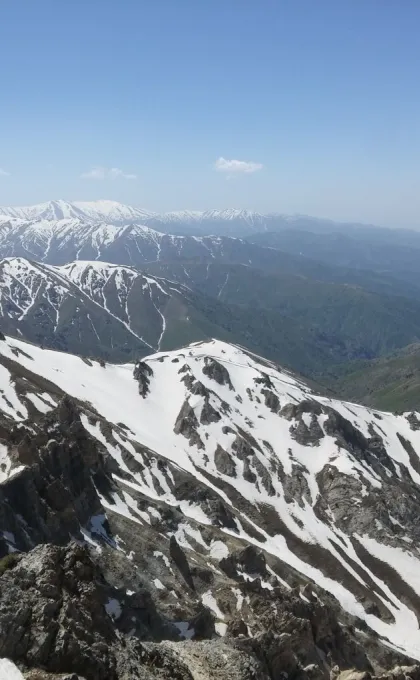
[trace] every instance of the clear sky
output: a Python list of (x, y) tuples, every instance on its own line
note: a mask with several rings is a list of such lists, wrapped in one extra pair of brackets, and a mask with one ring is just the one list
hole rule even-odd
[(241, 207), (263, 211), (273, 210), (420, 228), (420, 0), (1, 0), (0, 5), (1, 40), (0, 167), (0, 204), (25, 204), (57, 198), (87, 200), (110, 198), (154, 210)]

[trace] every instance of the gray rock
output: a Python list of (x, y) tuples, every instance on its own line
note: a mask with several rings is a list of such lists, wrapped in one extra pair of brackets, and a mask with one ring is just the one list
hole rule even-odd
[(319, 444), (320, 439), (324, 437), (324, 433), (321, 428), (318, 422), (317, 416), (313, 413), (311, 416), (311, 421), (309, 427), (306, 424), (300, 415), (297, 425), (292, 425), (289, 430), (293, 438), (299, 443), (306, 446), (315, 446)]
[(416, 431), (420, 429), (420, 421), (417, 416), (416, 412), (411, 412), (410, 414), (406, 416), (408, 423), (409, 421), (410, 428), (414, 431)]
[(169, 550), (171, 558), (181, 573), (183, 578), (188, 586), (191, 590), (195, 590), (194, 582), (192, 576), (190, 566), (186, 555), (184, 551), (178, 543), (174, 535), (170, 537)]
[(200, 417), (200, 423), (203, 424), (208, 425), (212, 423), (220, 421), (221, 416), (211, 404), (208, 398), (204, 402)]
[(149, 392), (150, 378), (153, 374), (153, 370), (148, 364), (143, 361), (138, 361), (135, 365), (133, 375), (134, 379), (138, 382), (139, 388), (139, 393), (144, 399)]
[(205, 364), (202, 370), (205, 375), (210, 378), (214, 380), (219, 384), (228, 386), (230, 390), (233, 390), (233, 386), (231, 382), (229, 373), (225, 366), (218, 361), (210, 357), (205, 357)]
[(183, 404), (175, 422), (174, 430), (175, 434), (180, 434), (187, 438), (191, 446), (196, 445), (200, 449), (204, 448), (204, 445), (197, 431), (199, 424), (193, 409), (186, 399)]
[(266, 406), (274, 413), (278, 413), (280, 410), (280, 402), (278, 396), (270, 389), (266, 389), (260, 390), (264, 396), (264, 401)]
[(233, 460), (229, 454), (218, 443), (214, 456), (214, 461), (217, 469), (221, 473), (231, 477), (236, 477), (236, 466)]
[(97, 584), (101, 582), (101, 577), (85, 549), (74, 543), (65, 548), (43, 545), (24, 556), (15, 567), (6, 571), (0, 579), (0, 656), (20, 662), (29, 667), (40, 667), (56, 673), (75, 672), (90, 680), (116, 680), (116, 661), (113, 649), (117, 639), (111, 620), (106, 613), (104, 606), (106, 599), (104, 590)]

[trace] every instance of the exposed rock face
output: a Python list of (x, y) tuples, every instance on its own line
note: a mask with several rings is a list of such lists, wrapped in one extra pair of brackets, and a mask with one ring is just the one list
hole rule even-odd
[(264, 396), (265, 405), (274, 413), (278, 413), (280, 409), (280, 401), (278, 397), (272, 390), (268, 389), (262, 389), (262, 393)]
[(198, 421), (193, 409), (186, 399), (183, 404), (176, 420), (174, 428), (175, 434), (180, 434), (188, 439), (190, 446), (196, 445), (199, 449), (204, 447), (204, 445), (197, 430), (199, 425)]
[(407, 416), (407, 420), (410, 424), (410, 428), (414, 431), (416, 431), (420, 429), (420, 421), (416, 413), (412, 412)]
[(171, 535), (169, 546), (169, 552), (172, 559), (181, 573), (183, 577), (189, 588), (193, 590), (195, 589), (189, 564), (185, 553), (179, 545), (175, 537)]
[(219, 445), (218, 445), (215, 452), (214, 457), (215, 464), (218, 470), (223, 474), (227, 475), (231, 477), (235, 477), (236, 471), (236, 466), (230, 455)]
[(232, 444), (232, 448), (236, 455), (240, 460), (245, 460), (249, 457), (254, 455), (254, 451), (252, 447), (248, 441), (238, 434)]
[(41, 545), (27, 555), (23, 556), (15, 567), (6, 571), (0, 579), (0, 655), (23, 663), (27, 666), (43, 668), (56, 673), (73, 671), (89, 679), (106, 680), (116, 678), (116, 660), (112, 650), (117, 638), (111, 619), (107, 615), (104, 607), (106, 600), (105, 593), (97, 583), (101, 578), (86, 550), (72, 543), (68, 548)]
[(222, 418), (218, 411), (213, 407), (207, 398), (204, 402), (200, 418), (200, 423), (205, 425), (209, 425), (211, 423), (217, 422)]
[(310, 399), (304, 399), (297, 404), (291, 403), (286, 404), (281, 410), (281, 416), (287, 419), (287, 420), (298, 419), (305, 413), (313, 414), (317, 415), (321, 415), (322, 411), (322, 407), (319, 403), (314, 400)]
[(368, 443), (366, 438), (349, 420), (345, 418), (337, 411), (329, 409), (328, 416), (324, 423), (324, 429), (327, 434), (336, 438), (336, 441), (339, 446), (350, 451), (362, 451), (368, 448)]
[(259, 385), (260, 384), (264, 386), (267, 389), (271, 390), (274, 386), (272, 381), (270, 377), (266, 372), (262, 371), (260, 371), (260, 375), (254, 379), (255, 384)]
[(66, 543), (70, 537), (78, 535), (80, 526), (88, 522), (91, 516), (102, 511), (97, 492), (97, 487), (106, 493), (113, 488), (105, 460), (98, 448), (96, 441), (89, 436), (82, 425), (76, 403), (66, 396), (54, 412), (46, 416), (43, 426), (37, 434), (30, 436), (19, 428), (12, 429), (11, 438), (21, 438), (14, 453), (19, 463), (26, 466), (18, 475), (12, 477), (0, 486), (0, 531), (11, 532), (15, 538), (15, 548), (26, 550), (41, 542)]
[(139, 387), (139, 393), (144, 399), (149, 392), (150, 378), (153, 374), (153, 370), (148, 364), (143, 361), (138, 361), (135, 365), (133, 376), (138, 383)]
[(267, 574), (265, 557), (262, 551), (257, 549), (253, 546), (250, 545), (245, 548), (234, 556), (238, 565), (245, 571), (250, 574), (257, 574), (264, 576)]
[(312, 413), (309, 427), (301, 417), (300, 417), (296, 425), (292, 425), (289, 430), (293, 438), (299, 443), (306, 446), (314, 446), (319, 444), (320, 439), (324, 437), (324, 433), (318, 422), (317, 414)]
[(231, 391), (233, 387), (228, 370), (225, 366), (215, 359), (210, 357), (206, 357), (204, 365), (202, 370), (205, 375), (215, 381), (220, 385), (227, 385)]

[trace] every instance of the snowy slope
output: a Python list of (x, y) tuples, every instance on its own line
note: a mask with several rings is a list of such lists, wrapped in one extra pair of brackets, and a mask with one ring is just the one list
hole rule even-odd
[(108, 200), (99, 200), (101, 201), (83, 202), (77, 202), (73, 203), (77, 210), (80, 210), (83, 216), (95, 221), (108, 222), (115, 224), (122, 223), (144, 223), (156, 215), (152, 212), (119, 203), (119, 202)]
[[(115, 461), (114, 476), (121, 488), (110, 497), (100, 496), (107, 513), (131, 522), (133, 538), (151, 524), (151, 518), (165, 507), (181, 509), (182, 517), (171, 531), (192, 559), (206, 560), (216, 575), (235, 541), (250, 544), (264, 551), (267, 561), (266, 577), (261, 576), (263, 589), (273, 589), (273, 583), (286, 588), (289, 577), (319, 585), (318, 598), (332, 597), (352, 619), (354, 626), (374, 630), (387, 644), (420, 659), (420, 593), (417, 508), (420, 501), (420, 422), (417, 414), (393, 415), (321, 397), (289, 373), (234, 346), (215, 341), (192, 345), (176, 352), (152, 354), (142, 364), (102, 365), (65, 354), (42, 349), (9, 338), (0, 343), (2, 411), (18, 422), (28, 416), (28, 391), (40, 375), (45, 382), (42, 393), (29, 400), (36, 408), (49, 409), (59, 393), (68, 393), (80, 403), (83, 424)], [(202, 600), (223, 624), (217, 591), (207, 587)], [(220, 542), (208, 544), (208, 530), (216, 524)], [(27, 372), (24, 386), (15, 379), (16, 366)], [(254, 580), (256, 575), (241, 567), (240, 579)], [(139, 494), (150, 507), (146, 513), (135, 500)]]
[(151, 216), (154, 214), (129, 207), (114, 201), (75, 202), (73, 203), (61, 200), (57, 200), (30, 206), (16, 207), (0, 207), (0, 215), (27, 220), (41, 220), (82, 219), (88, 219), (97, 222), (116, 222), (128, 220), (129, 221), (138, 221), (139, 217), (146, 216)]
[(7, 217), (18, 218), (25, 220), (56, 220), (78, 218), (83, 217), (83, 212), (78, 208), (76, 204), (72, 204), (62, 200), (51, 201), (31, 206), (15, 207), (0, 207), (0, 214)]
[(0, 680), (24, 680), (24, 677), (16, 666), (12, 662), (7, 659), (0, 659)]

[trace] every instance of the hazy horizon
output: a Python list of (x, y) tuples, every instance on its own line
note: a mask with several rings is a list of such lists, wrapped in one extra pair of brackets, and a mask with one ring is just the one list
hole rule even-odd
[(189, 0), (147, 2), (103, 0), (101, 6), (79, 0), (70, 4), (47, 0), (24, 0), (2, 6), (3, 37), (0, 48), (3, 53), (2, 89), (7, 105), (3, 106), (0, 133), (0, 205), (31, 205), (57, 197), (96, 200), (105, 197), (156, 212), (243, 208), (263, 213), (276, 212), (394, 227), (420, 228), (419, 160), (420, 156), (418, 72), (420, 4), (372, 0), (338, 3), (333, 0), (262, 0), (258, 3), (218, 0), (208, 3)]

